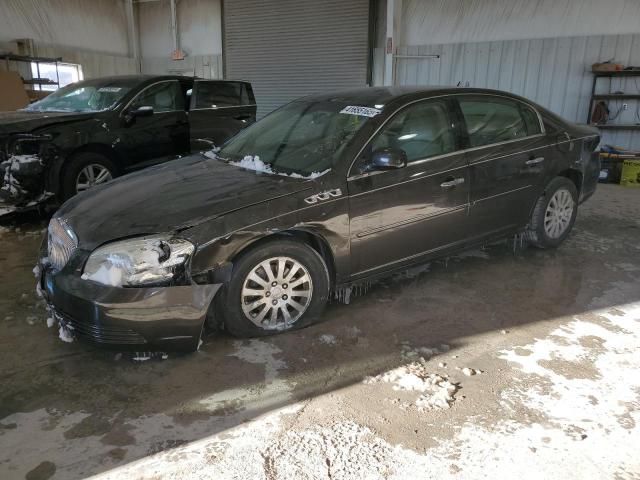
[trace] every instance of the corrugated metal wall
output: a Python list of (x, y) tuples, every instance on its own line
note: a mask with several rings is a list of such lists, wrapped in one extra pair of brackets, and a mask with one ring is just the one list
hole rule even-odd
[(285, 103), (301, 96), (319, 92), (365, 86), (367, 81), (369, 10), (369, 0), (227, 0), (223, 7), (225, 78), (248, 80), (252, 82), (258, 105), (258, 115), (262, 116)]
[[(435, 54), (440, 55), (440, 59), (396, 59), (395, 83), (399, 85), (455, 85), (459, 82), (475, 87), (500, 89), (522, 95), (546, 107), (567, 119), (581, 123), (586, 123), (592, 82), (591, 65), (595, 62), (614, 59), (627, 65), (640, 66), (640, 35), (611, 35), (556, 38), (398, 47), (397, 55), (414, 55)], [(640, 148), (640, 133), (627, 131), (606, 132), (603, 137), (604, 142), (627, 148)], [(640, 93), (640, 78), (614, 79), (611, 92), (619, 91), (636, 94)], [(621, 112), (615, 123), (640, 123), (639, 101), (628, 101), (630, 109)], [(613, 114), (622, 106), (622, 101), (612, 101), (609, 106)], [(603, 78), (600, 93), (608, 93), (609, 85)]]

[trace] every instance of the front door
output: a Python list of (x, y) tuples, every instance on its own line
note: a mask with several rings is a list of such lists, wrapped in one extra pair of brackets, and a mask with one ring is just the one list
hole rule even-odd
[[(463, 241), (468, 232), (467, 219), (469, 196), (469, 171), (464, 153), (459, 153), (459, 137), (451, 101), (440, 99), (419, 101), (406, 107), (392, 117), (364, 150), (356, 162), (348, 180), (350, 204), (352, 277), (366, 276), (410, 263)], [(406, 167), (390, 170), (375, 170), (370, 161), (372, 153), (381, 149), (403, 150), (407, 155)]]
[(540, 185), (545, 176), (545, 171), (552, 160), (548, 154), (548, 145), (539, 116), (527, 103), (514, 99), (490, 95), (457, 95), (460, 109), (466, 128), (471, 181), (470, 224), (475, 237), (496, 236), (522, 227), (527, 223), (533, 206), (540, 192)]
[(157, 82), (146, 87), (138, 94), (126, 108), (126, 112), (131, 112), (143, 106), (153, 106), (153, 115), (133, 118), (130, 122), (124, 123), (118, 136), (114, 141), (112, 145), (127, 161), (129, 168), (140, 168), (144, 166), (173, 158), (188, 153), (189, 149), (189, 128), (185, 106), (184, 94), (178, 80), (171, 80)]

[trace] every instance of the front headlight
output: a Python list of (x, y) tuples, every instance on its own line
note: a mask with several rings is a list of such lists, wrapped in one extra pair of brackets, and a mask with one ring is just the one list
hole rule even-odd
[(167, 283), (184, 274), (185, 265), (195, 248), (188, 240), (153, 236), (137, 238), (110, 243), (95, 250), (90, 256), (84, 268), (82, 279), (91, 280), (106, 285), (120, 287), (131, 287)]

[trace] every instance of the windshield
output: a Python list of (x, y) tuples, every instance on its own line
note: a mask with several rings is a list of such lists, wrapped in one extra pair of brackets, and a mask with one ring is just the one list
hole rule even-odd
[(315, 102), (305, 101), (295, 101), (277, 110), (235, 136), (218, 152), (217, 156), (246, 168), (296, 176), (312, 177), (325, 172), (333, 167), (346, 146), (360, 128), (379, 111), (370, 108), (350, 106), (345, 103), (328, 100)]
[(32, 104), (23, 110), (25, 111), (46, 112), (96, 112), (111, 109), (137, 84), (127, 80), (92, 80), (71, 84), (54, 92), (43, 99)]

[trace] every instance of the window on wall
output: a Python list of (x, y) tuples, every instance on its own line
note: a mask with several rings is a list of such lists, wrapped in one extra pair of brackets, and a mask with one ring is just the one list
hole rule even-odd
[(46, 91), (54, 91), (69, 84), (77, 82), (83, 79), (82, 68), (80, 64), (62, 63), (57, 63), (57, 72), (55, 63), (41, 63), (31, 62), (31, 68), (32, 78), (37, 79), (48, 79), (53, 82), (59, 82), (59, 86), (55, 84), (50, 84), (34, 85), (34, 89)]

